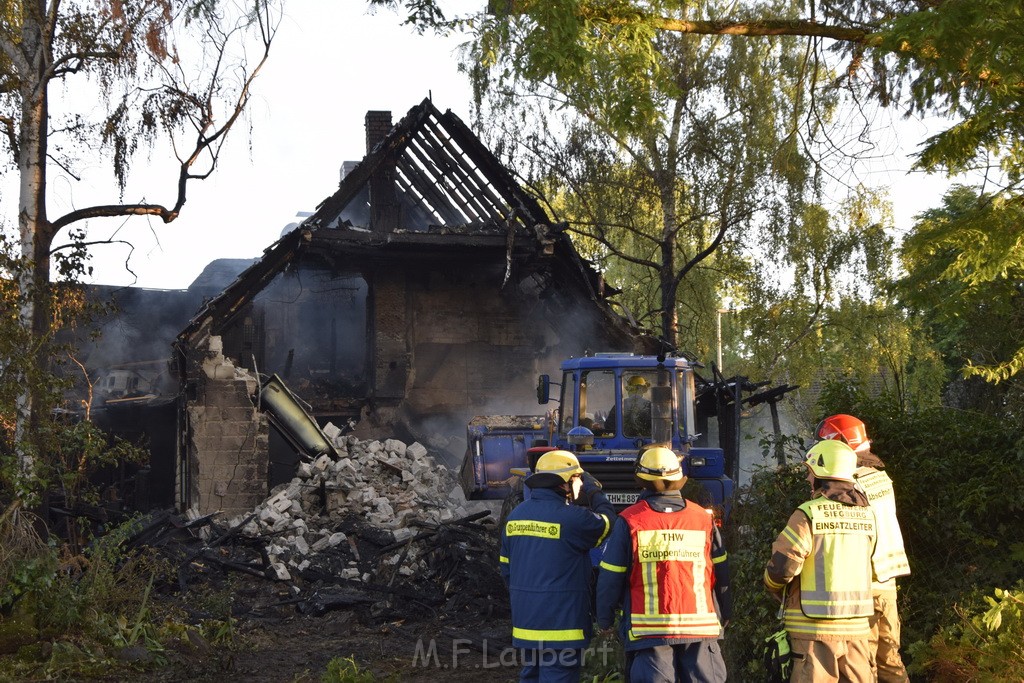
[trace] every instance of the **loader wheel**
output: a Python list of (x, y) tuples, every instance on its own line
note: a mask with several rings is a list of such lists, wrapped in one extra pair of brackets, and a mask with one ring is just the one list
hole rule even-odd
[(510, 491), (504, 500), (500, 511), (499, 530), (504, 530), (506, 521), (509, 515), (516, 506), (524, 500), (523, 481), (521, 477), (516, 477), (511, 486)]

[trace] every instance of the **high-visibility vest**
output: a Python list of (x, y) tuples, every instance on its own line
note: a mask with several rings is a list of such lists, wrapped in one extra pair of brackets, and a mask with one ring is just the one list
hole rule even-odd
[(893, 578), (910, 574), (910, 568), (899, 523), (896, 514), (896, 507), (892, 481), (886, 472), (869, 467), (862, 467), (853, 475), (865, 491), (876, 518), (877, 538), (873, 561), (877, 582), (873, 585), (880, 588), (880, 582), (886, 582)]
[(656, 511), (642, 501), (619, 514), (630, 529), (633, 557), (629, 577), (631, 638), (654, 637), (678, 637), (711, 638), (720, 636), (721, 628), (712, 597), (714, 581), (713, 563), (710, 555), (712, 515), (698, 505), (689, 504), (682, 510), (666, 513)]
[(871, 590), (872, 574), (871, 560), (875, 541), (875, 523), (872, 508), (841, 504), (820, 496), (798, 506), (809, 517), (812, 536), (812, 548), (804, 563), (800, 575), (800, 596), (802, 613), (813, 619), (843, 619), (873, 615), (873, 603)]

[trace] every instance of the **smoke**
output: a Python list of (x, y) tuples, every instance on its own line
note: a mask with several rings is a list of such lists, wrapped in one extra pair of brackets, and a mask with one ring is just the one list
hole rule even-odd
[(367, 391), (369, 378), (367, 339), (368, 283), (360, 274), (315, 267), (300, 267), (277, 276), (255, 299), (250, 310), (231, 327), (237, 341), (230, 346), (226, 336), (226, 348), (229, 355), (241, 346), (240, 362), (249, 368), (255, 355), (259, 373), (266, 375), (276, 373), (295, 387), (312, 389), (317, 395), (362, 396)]

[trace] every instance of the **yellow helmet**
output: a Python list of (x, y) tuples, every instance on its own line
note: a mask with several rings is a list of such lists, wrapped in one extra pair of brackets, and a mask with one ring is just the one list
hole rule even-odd
[(647, 389), (649, 385), (648, 381), (642, 375), (633, 375), (628, 379), (626, 384), (628, 389), (634, 390), (641, 389)]
[(526, 478), (525, 483), (529, 486), (535, 488), (551, 488), (571, 480), (574, 475), (582, 475), (584, 471), (575, 455), (570, 452), (562, 450), (553, 450), (545, 453), (538, 459), (533, 474)]
[(857, 453), (843, 441), (827, 439), (817, 442), (807, 453), (805, 464), (817, 478), (850, 482), (854, 482), (854, 474), (857, 468)]
[(677, 481), (683, 477), (680, 458), (670, 448), (660, 447), (648, 448), (641, 454), (635, 467), (635, 473), (637, 477), (650, 481), (662, 480), (671, 481)]

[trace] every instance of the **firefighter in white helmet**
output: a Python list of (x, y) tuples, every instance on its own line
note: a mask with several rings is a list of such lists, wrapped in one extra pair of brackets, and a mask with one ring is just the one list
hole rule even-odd
[(820, 439), (833, 439), (845, 442), (856, 452), (858, 468), (854, 476), (867, 495), (875, 515), (878, 535), (874, 560), (878, 578), (872, 585), (874, 613), (870, 619), (871, 635), (869, 642), (872, 665), (875, 669), (879, 683), (907, 683), (909, 679), (899, 651), (901, 626), (897, 608), (897, 589), (896, 578), (910, 574), (910, 568), (896, 511), (896, 500), (892, 481), (884, 470), (885, 464), (872, 450), (865, 424), (857, 417), (846, 414), (835, 414), (824, 419), (817, 427), (816, 436)]
[(598, 627), (610, 630), (617, 607), (622, 606), (620, 633), (626, 655), (627, 681), (696, 681), (713, 683), (726, 682), (726, 668), (719, 642), (723, 624), (731, 616), (731, 597), (728, 591), (727, 557), (712, 511), (682, 497), (680, 492), (686, 481), (679, 456), (667, 447), (654, 446), (641, 453), (635, 468), (636, 480), (643, 490), (638, 501), (623, 511), (616, 522), (600, 564), (597, 597)]
[(785, 528), (772, 545), (772, 553), (764, 574), (764, 583), (770, 593), (784, 604), (784, 625), (790, 639), (793, 663), (790, 683), (818, 683), (828, 681), (848, 681), (852, 683), (868, 683), (874, 680), (868, 641), (870, 636), (869, 618), (873, 613), (871, 586), (874, 573), (872, 560), (876, 538), (875, 520), (866, 495), (856, 484), (857, 455), (846, 443), (826, 439), (817, 443), (808, 451), (805, 463), (813, 496), (792, 513)]
[[(596, 479), (585, 473), (575, 455), (562, 449), (543, 453), (525, 484), (530, 488), (530, 497), (518, 505), (509, 515), (502, 531), (500, 569), (510, 592), (513, 645), (520, 648), (522, 663), (520, 681), (579, 681), (583, 650), (588, 646), (592, 633), (591, 592), (593, 572), (589, 552), (607, 537), (616, 514)], [(586, 501), (588, 505), (572, 504)]]

